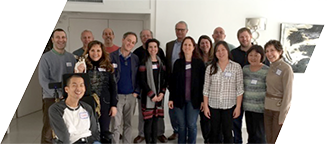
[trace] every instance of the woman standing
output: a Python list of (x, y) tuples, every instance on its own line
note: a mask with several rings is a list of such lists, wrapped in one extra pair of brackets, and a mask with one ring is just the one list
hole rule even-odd
[(266, 56), (271, 63), (266, 79), (267, 90), (266, 92), (265, 105), (264, 118), (266, 137), (268, 143), (275, 143), (288, 112), (291, 104), (293, 76), (294, 76), (291, 66), (284, 61), (282, 57), (283, 52), (283, 48), (280, 42), (276, 40), (271, 40), (265, 44)]
[(145, 42), (146, 50), (146, 54), (143, 63), (139, 67), (139, 74), (141, 85), (142, 91), (141, 96), (142, 113), (144, 120), (144, 131), (145, 139), (146, 143), (157, 143), (157, 124), (158, 118), (164, 118), (163, 104), (162, 99), (163, 101), (166, 89), (165, 72), (165, 67), (161, 59), (157, 55), (159, 48), (159, 41), (155, 39), (150, 39)]
[[(100, 138), (105, 134), (103, 133), (109, 132), (109, 127), (111, 119), (110, 116), (115, 116), (117, 112), (117, 107), (116, 109), (117, 101), (116, 97), (117, 95), (116, 88), (116, 84), (114, 76), (114, 70), (109, 58), (109, 56), (101, 42), (95, 40), (88, 43), (88, 49), (84, 53), (84, 55), (89, 54), (85, 61), (87, 68), (87, 73), (89, 74), (92, 93), (96, 93), (98, 95), (100, 103), (100, 110), (101, 116), (99, 117), (100, 131)], [(79, 72), (84, 72), (84, 68), (81, 66), (78, 67)]]
[(211, 143), (219, 143), (222, 141), (219, 139), (221, 130), (224, 137), (224, 143), (233, 143), (232, 129), (233, 127), (233, 118), (237, 118), (240, 114), (241, 108), (242, 96), (244, 91), (243, 88), (243, 75), (241, 67), (238, 63), (231, 61), (231, 55), (227, 43), (223, 41), (219, 41), (214, 48), (214, 56), (213, 60), (210, 65), (206, 68), (204, 90), (203, 88), (204, 110), (205, 116), (210, 119), (211, 123), (211, 135), (209, 141)]
[[(212, 43), (211, 39), (207, 35), (203, 35), (199, 37), (198, 43), (197, 47), (200, 54), (200, 58), (202, 59), (205, 64), (206, 68), (209, 65), (213, 58), (213, 54)], [(210, 119), (207, 118), (204, 114), (203, 109), (200, 113), (200, 121), (201, 129), (204, 141), (205, 144), (209, 143), (210, 129)]]
[(248, 135), (248, 143), (266, 143), (265, 137), (264, 124), (264, 101), (266, 93), (266, 76), (268, 72), (269, 67), (263, 64), (265, 57), (264, 51), (262, 47), (258, 45), (253, 45), (247, 52), (247, 59), (250, 64), (243, 67), (244, 92), (243, 99), (243, 108), (245, 112), (245, 116)]
[(197, 130), (197, 126), (196, 124), (199, 113), (203, 99), (202, 90), (203, 90), (204, 78), (205, 66), (202, 60), (198, 58), (197, 50), (195, 49), (196, 45), (194, 39), (191, 37), (186, 37), (182, 42), (180, 55), (180, 59), (176, 60), (174, 65), (173, 70), (170, 87), (171, 93), (168, 104), (170, 109), (176, 108), (175, 109), (179, 125), (178, 134), (178, 143), (196, 143)]

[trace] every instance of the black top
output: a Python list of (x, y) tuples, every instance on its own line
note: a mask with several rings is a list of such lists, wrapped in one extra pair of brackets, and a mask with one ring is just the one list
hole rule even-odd
[[(246, 65), (247, 65), (251, 64), (248, 61), (247, 56), (247, 52), (246, 52), (242, 50), (241, 51), (241, 46), (240, 46), (232, 50), (231, 51), (231, 52), (233, 59), (232, 58), (233, 61), (238, 63), (240, 64), (242, 68)], [(263, 63), (268, 66), (270, 65), (270, 63), (266, 58), (265, 61)]]
[(99, 67), (99, 62), (96, 62), (92, 61), (93, 67), (92, 69), (89, 69), (87, 73), (89, 74), (91, 85), (92, 93), (96, 93), (99, 97), (100, 98), (100, 102), (103, 102), (109, 105), (110, 105), (110, 107), (118, 105), (117, 104), (117, 98), (116, 100), (117, 94), (116, 83), (114, 73), (108, 72), (107, 73), (106, 69), (102, 68)]
[[(170, 92), (170, 96), (169, 100), (174, 102), (174, 106), (180, 108), (182, 108), (185, 104), (186, 100), (185, 99), (185, 74), (186, 64), (185, 59), (178, 59), (174, 64), (173, 71), (171, 77)], [(193, 108), (200, 108), (201, 102), (203, 102), (203, 87), (204, 83), (205, 67), (204, 62), (200, 59), (192, 58), (191, 65), (191, 100)]]

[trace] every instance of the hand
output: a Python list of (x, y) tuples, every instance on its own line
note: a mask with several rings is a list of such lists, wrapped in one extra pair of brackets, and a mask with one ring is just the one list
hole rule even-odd
[(236, 107), (233, 113), (233, 118), (235, 119), (239, 117), (241, 112), (240, 107)]
[(172, 109), (174, 108), (173, 103), (173, 101), (169, 101), (168, 104), (169, 108)]
[[(84, 63), (81, 63), (77, 66), (77, 70), (75, 70), (75, 73), (83, 73), (85, 69), (85, 66)], [(78, 65), (76, 64), (76, 65)], [(77, 71), (78, 70), (78, 71)]]
[(200, 111), (203, 112), (204, 110), (204, 104), (205, 103), (201, 102)]
[(113, 108), (112, 106), (109, 112), (109, 115), (113, 117), (117, 114), (117, 108), (113, 106)]
[(163, 93), (159, 93), (157, 102), (163, 101), (161, 100), (164, 98), (164, 94)]
[(136, 99), (138, 96), (138, 94), (137, 93), (133, 93), (133, 95)]
[(210, 112), (210, 111), (208, 107), (209, 106), (204, 106), (204, 114), (209, 120), (211, 115)]
[(151, 100), (151, 101), (156, 102), (158, 101), (158, 98), (156, 94)]

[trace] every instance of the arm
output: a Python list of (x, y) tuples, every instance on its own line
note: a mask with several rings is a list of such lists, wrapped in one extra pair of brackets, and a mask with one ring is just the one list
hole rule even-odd
[(166, 90), (167, 83), (165, 77), (166, 79), (166, 68), (164, 64), (163, 64), (161, 69), (160, 76), (160, 84), (159, 97), (158, 95), (159, 99), (157, 100), (161, 101), (164, 97)]
[(67, 128), (65, 123), (62, 117), (64, 112), (64, 109), (57, 105), (59, 103), (56, 103), (51, 106), (50, 105), (49, 111), (50, 127), (51, 125), (52, 129), (59, 140), (63, 143), (70, 143), (70, 135)]
[(100, 134), (98, 128), (97, 120), (91, 107), (92, 106), (87, 105), (86, 107), (85, 105), (85, 108), (88, 112), (90, 116), (90, 130), (92, 134), (88, 139), (89, 139), (89, 142), (100, 141)]
[(209, 87), (211, 82), (210, 75), (210, 67), (212, 65), (207, 66), (204, 77), (203, 95), (203, 100), (204, 114), (206, 117), (210, 119), (209, 102), (208, 104), (209, 98), (208, 99), (209, 93)]
[(290, 67), (284, 71), (283, 72), (282, 80), (283, 86), (283, 91), (284, 89), (282, 102), (280, 107), (279, 122), (280, 125), (283, 124), (290, 107), (291, 104), (292, 92), (293, 79), (294, 75), (292, 69)]
[(54, 90), (55, 89), (49, 89), (49, 87), (48, 86), (51, 81), (50, 80), (50, 73), (49, 71), (50, 67), (46, 59), (45, 60), (45, 55), (43, 55), (41, 59), (39, 64), (39, 68), (38, 73), (39, 73), (38, 78), (39, 76), (39, 82), (41, 86), (44, 89), (42, 90), (48, 94), (46, 95), (52, 96), (53, 98)]
[(140, 90), (139, 79), (137, 75), (138, 74), (139, 60), (137, 56), (136, 55), (132, 55), (132, 59), (134, 59), (134, 62), (135, 66), (134, 64), (135, 69), (134, 70), (136, 75), (135, 76), (135, 85), (134, 89), (133, 96), (136, 97), (140, 94)]
[(236, 118), (240, 115), (241, 106), (243, 97), (244, 90), (243, 77), (243, 73), (242, 69), (240, 65), (238, 65), (236, 70), (237, 70), (236, 80), (237, 96), (237, 100), (236, 107), (233, 114), (233, 117)]
[(117, 85), (115, 80), (115, 76), (114, 73), (110, 73), (109, 71), (110, 76), (109, 74), (109, 90), (111, 103), (110, 104), (110, 110), (109, 115), (111, 116), (115, 116), (117, 113), (117, 107), (116, 109), (117, 103), (118, 101), (116, 97), (117, 97)]

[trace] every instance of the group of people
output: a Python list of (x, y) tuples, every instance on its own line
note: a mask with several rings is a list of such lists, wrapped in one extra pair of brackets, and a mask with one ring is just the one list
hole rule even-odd
[[(175, 26), (176, 39), (166, 43), (166, 55), (160, 46), (160, 42), (153, 37), (153, 33), (146, 29), (139, 32), (142, 46), (131, 52), (138, 41), (136, 33), (128, 32), (123, 35), (121, 47), (113, 45), (114, 33), (112, 29), (106, 28), (102, 35), (104, 43), (95, 40), (91, 31), (85, 29), (80, 36), (84, 46), (71, 54), (65, 51), (66, 39), (65, 31), (61, 29), (54, 30), (51, 37), (53, 44), (53, 48), (42, 56), (39, 68), (39, 75), (40, 83), (43, 89), (43, 118), (42, 143), (50, 143), (52, 130), (62, 142), (78, 143), (84, 141), (89, 142), (100, 141), (104, 132), (112, 131), (111, 143), (119, 143), (121, 135), (123, 143), (141, 143), (144, 139), (146, 143), (168, 142), (170, 140), (178, 139), (178, 143), (196, 143), (197, 131), (197, 119), (200, 114), (200, 122), (204, 143), (242, 143), (242, 117), (245, 113), (248, 136), (248, 143), (275, 143), (289, 109), (292, 93), (293, 70), (282, 58), (283, 48), (278, 40), (269, 40), (264, 47), (251, 44), (252, 34), (248, 28), (238, 29), (237, 36), (240, 46), (236, 47), (224, 41), (226, 35), (223, 28), (219, 27), (215, 28), (212, 36), (214, 43), (208, 35), (201, 35), (197, 42), (190, 36), (186, 36), (188, 29), (186, 22), (180, 21)], [(74, 73), (74, 67), (77, 62), (73, 55), (86, 56), (85, 63), (78, 66), (78, 73), (88, 73), (90, 80), (90, 86), (94, 94), (98, 95), (100, 106), (100, 116), (96, 118), (97, 122), (87, 123), (87, 118), (92, 116), (92, 110), (78, 100), (83, 96), (82, 81), (75, 77), (68, 81), (65, 89), (68, 96), (63, 102), (54, 104), (53, 90), (47, 88), (48, 83), (61, 81), (61, 76), (66, 73)], [(164, 99), (167, 96), (170, 120), (173, 130), (173, 134), (167, 138), (163, 135), (165, 131), (164, 112)], [(138, 136), (132, 141), (132, 118), (137, 100), (138, 104), (139, 117)], [(76, 113), (80, 118), (71, 117), (74, 121), (64, 118), (65, 110), (76, 111), (82, 107), (87, 111), (80, 111)], [(72, 124), (66, 124), (67, 130), (59, 130), (58, 121)], [(75, 123), (86, 124), (85, 129), (77, 127)], [(75, 102), (71, 103), (70, 94), (75, 98)], [(96, 136), (97, 132), (96, 127), (100, 132), (100, 137)], [(82, 122), (76, 119), (86, 119)], [(72, 86), (73, 93), (69, 94)], [(166, 95), (168, 89), (170, 96)], [(100, 126), (92, 126), (93, 123)], [(57, 107), (52, 105), (62, 105)]]

